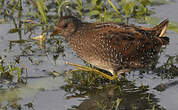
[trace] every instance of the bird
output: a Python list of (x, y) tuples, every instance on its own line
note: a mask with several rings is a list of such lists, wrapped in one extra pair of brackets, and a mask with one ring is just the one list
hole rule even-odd
[(161, 47), (169, 43), (169, 37), (166, 36), (166, 31), (168, 26), (169, 20), (167, 19), (164, 20), (159, 24), (153, 27), (147, 27), (137, 26), (132, 24), (130, 25), (121, 23), (111, 22), (99, 22), (93, 23), (87, 22), (83, 22), (76, 17), (72, 16), (64, 16), (59, 19), (56, 25), (55, 29), (50, 36), (60, 35), (64, 37), (68, 41), (70, 45), (80, 58), (92, 65), (99, 68), (107, 71), (112, 74), (112, 79), (116, 79), (119, 74), (146, 67), (149, 63), (153, 62), (160, 51)]

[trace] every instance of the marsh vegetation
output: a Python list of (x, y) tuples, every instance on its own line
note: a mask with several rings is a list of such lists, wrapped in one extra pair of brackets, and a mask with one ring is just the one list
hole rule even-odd
[[(178, 4), (178, 1), (166, 0), (82, 0), (4, 0), (0, 0), (0, 72), (0, 109), (5, 110), (40, 110), (42, 109), (47, 110), (52, 109), (57, 110), (57, 108), (75, 110), (167, 110), (173, 110), (177, 108), (176, 99), (177, 95), (174, 91), (178, 90), (177, 86), (178, 64), (178, 51), (177, 46), (178, 39), (177, 35), (178, 31), (178, 21), (170, 21), (167, 34), (170, 38), (170, 43), (167, 47), (163, 47), (157, 59), (149, 68), (131, 72), (126, 74), (126, 78), (119, 81), (110, 81), (97, 75), (93, 72), (88, 72), (80, 70), (71, 72), (76, 69), (74, 67), (65, 64), (66, 61), (88, 66), (94, 68), (77, 57), (65, 40), (61, 37), (50, 38), (49, 35), (52, 31), (56, 23), (61, 16), (68, 15), (72, 15), (88, 22), (107, 22), (111, 21), (150, 27), (160, 22), (162, 18), (157, 16), (153, 7), (167, 6), (175, 3)], [(170, 93), (173, 99), (167, 98)], [(164, 103), (166, 99), (168, 103)], [(173, 103), (170, 101), (176, 101)]]

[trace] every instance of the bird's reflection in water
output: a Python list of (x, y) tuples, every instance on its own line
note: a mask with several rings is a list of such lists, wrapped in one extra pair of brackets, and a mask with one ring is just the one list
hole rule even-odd
[(68, 83), (62, 87), (67, 93), (67, 97), (70, 101), (70, 98), (85, 98), (83, 99), (81, 104), (77, 106), (73, 106), (72, 109), (77, 110), (143, 110), (147, 109), (149, 110), (153, 109), (158, 110), (162, 110), (163, 108), (158, 104), (159, 100), (156, 98), (154, 94), (149, 92), (148, 86), (140, 85), (142, 86), (137, 86), (132, 82), (125, 80), (117, 81), (113, 82), (107, 81), (104, 82), (100, 80), (96, 80), (87, 85), (85, 81), (85, 80), (77, 82), (74, 82), (74, 78), (73, 80), (69, 79), (72, 81)]

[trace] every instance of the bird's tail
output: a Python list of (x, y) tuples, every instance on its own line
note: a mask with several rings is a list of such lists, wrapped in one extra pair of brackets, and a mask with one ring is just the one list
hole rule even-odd
[(157, 34), (159, 37), (163, 37), (166, 36), (166, 31), (168, 27), (169, 20), (167, 19), (166, 19), (159, 24), (154, 27), (154, 29), (155, 29)]
[(159, 39), (160, 37), (164, 45), (168, 44), (169, 43), (169, 39), (170, 38), (166, 37), (166, 31), (168, 27), (169, 20), (167, 19), (166, 19), (159, 24), (154, 27), (154, 28), (156, 31), (156, 36), (159, 36)]

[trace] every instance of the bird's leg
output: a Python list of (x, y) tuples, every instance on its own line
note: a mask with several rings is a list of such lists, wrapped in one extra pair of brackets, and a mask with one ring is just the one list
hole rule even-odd
[(113, 73), (115, 74), (111, 77), (115, 80), (121, 81), (120, 80), (118, 77), (117, 73)]
[(83, 66), (71, 63), (67, 62), (65, 63), (68, 64), (74, 66), (78, 69), (86, 71), (92, 71), (110, 80), (113, 80), (117, 78), (117, 76), (115, 77), (116, 76), (111, 76), (104, 73), (96, 69), (91, 68), (86, 66)]

